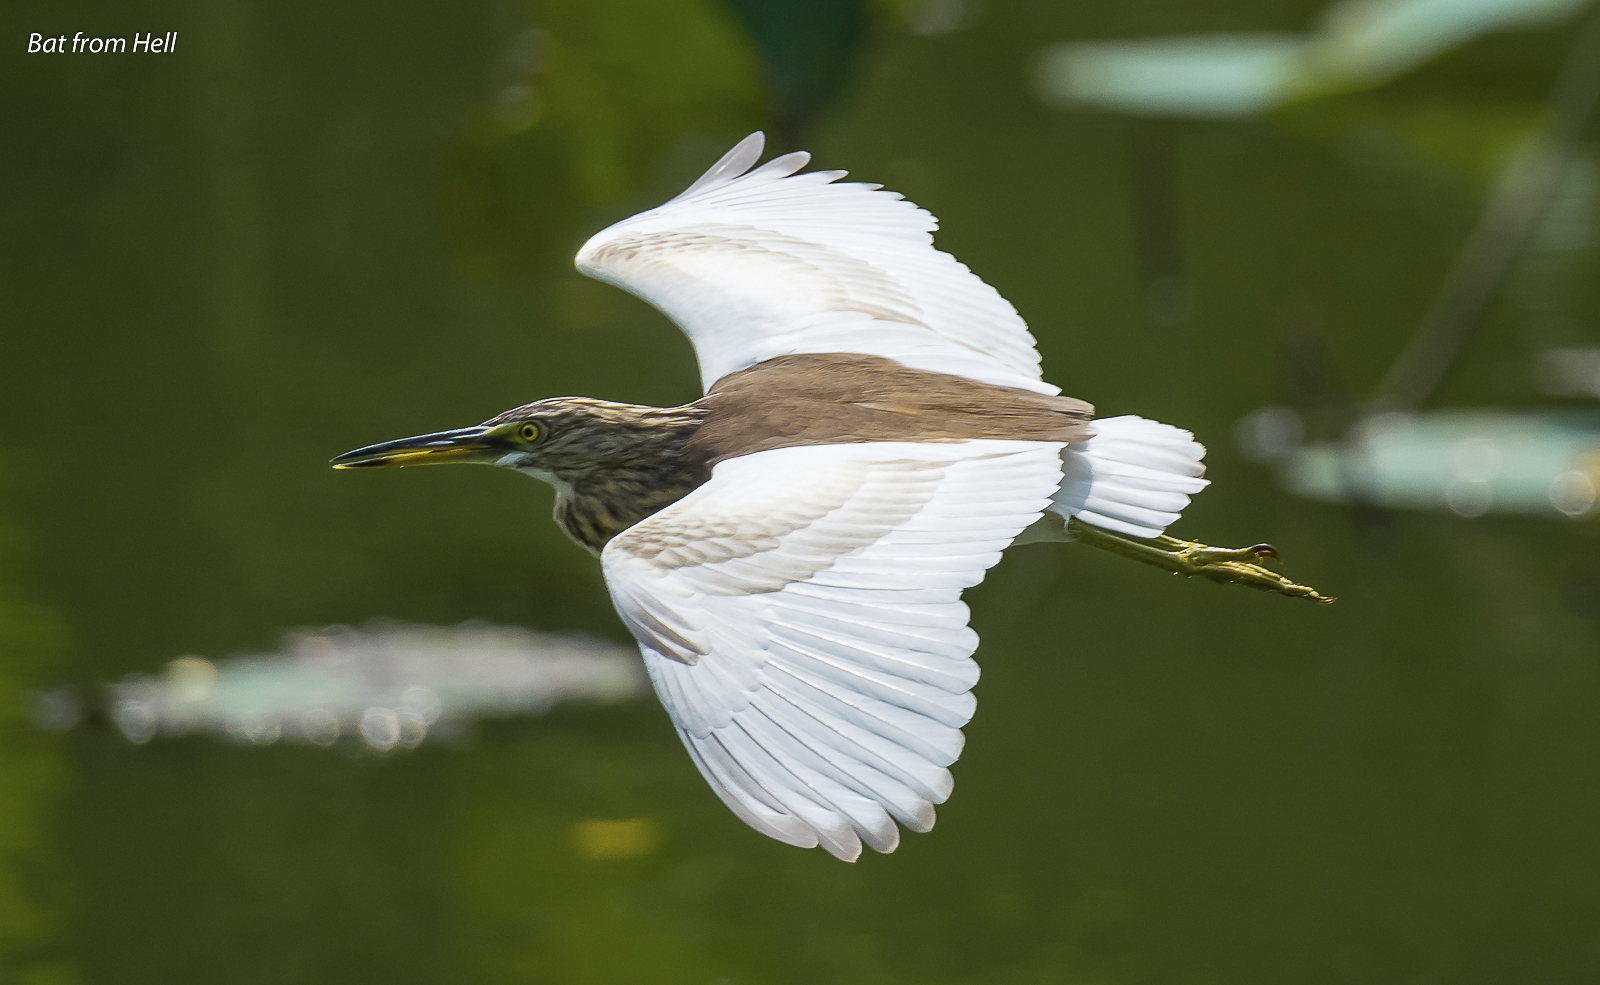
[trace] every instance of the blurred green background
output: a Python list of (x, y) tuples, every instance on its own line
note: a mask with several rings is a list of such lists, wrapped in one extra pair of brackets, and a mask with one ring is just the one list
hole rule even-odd
[[(0, 980), (27, 985), (90, 983), (653, 983), (832, 984), (1600, 983), (1600, 529), (1594, 521), (1356, 510), (1294, 498), (1233, 446), (1234, 422), (1262, 405), (1295, 404), (1326, 433), (1375, 386), (1421, 318), (1513, 143), (1532, 125), (1579, 27), (1573, 19), (1477, 37), (1382, 87), (1305, 98), (1245, 120), (1143, 119), (1047, 105), (1032, 82), (1040, 50), (1054, 42), (1217, 31), (1309, 29), (1321, 0), (936, 0), (791, 4), (744, 0), (469, 0), (454, 4), (24, 1), (1, 9), (0, 412)], [(563, 393), (669, 405), (697, 396), (689, 345), (642, 302), (575, 274), (569, 256), (593, 230), (672, 195), (742, 134), (763, 126), (774, 143), (903, 192), (941, 218), (939, 242), (999, 289), (1032, 324), (1050, 379), (1111, 415), (1134, 412), (1190, 428), (1207, 444), (1213, 481), (1173, 532), (1218, 543), (1276, 542), (1297, 578), (1341, 597), (1330, 609), (1174, 578), (1084, 549), (1045, 544), (1014, 550), (970, 596), (985, 674), (956, 788), (934, 831), (852, 866), (770, 841), (744, 827), (706, 789), (653, 701), (494, 723), (464, 743), (387, 756), (187, 738), (134, 747), (104, 726), (49, 736), (28, 724), (23, 695), (42, 685), (113, 680), (182, 655), (269, 648), (285, 627), (391, 618), (446, 624), (474, 618), (625, 639), (593, 562), (548, 522), (549, 489), (492, 470), (332, 473), (329, 456), (372, 441), (476, 422), (517, 403)], [(1549, 407), (1529, 369), (1544, 348), (1600, 344), (1594, 197), (1567, 217), (1590, 237), (1520, 261), (1439, 406)], [(28, 34), (180, 32), (165, 55), (26, 55)], [(578, 833), (592, 820), (645, 820), (654, 834), (629, 858), (590, 858)]]

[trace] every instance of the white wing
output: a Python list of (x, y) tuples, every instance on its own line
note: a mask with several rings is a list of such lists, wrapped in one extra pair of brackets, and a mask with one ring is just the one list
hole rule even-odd
[(760, 132), (747, 137), (682, 194), (663, 205), (613, 225), (590, 239), (575, 258), (579, 271), (632, 292), (673, 318), (695, 345), (705, 388), (725, 374), (776, 356), (795, 353), (854, 352), (891, 357), (907, 365), (1053, 394), (1060, 389), (1040, 381), (1039, 358), (1025, 323), (1007, 301), (954, 258), (932, 247), (933, 215), (873, 184), (839, 183), (843, 170), (794, 174), (810, 160), (805, 152), (787, 154), (751, 171), (765, 141)]
[(725, 803), (752, 827), (782, 841), (854, 860), (864, 843), (885, 853), (899, 844), (895, 822), (925, 832), (953, 785), (947, 766), (958, 757), (975, 701), (970, 691), (979, 676), (961, 590), (976, 584), (1017, 534), (1039, 517), (1060, 482), (1061, 444), (982, 440), (956, 443), (870, 443), (782, 448), (728, 460), (716, 466), (711, 480), (683, 499), (615, 537), (601, 554), (605, 576), (617, 609), (638, 639), (652, 680), (695, 764)]

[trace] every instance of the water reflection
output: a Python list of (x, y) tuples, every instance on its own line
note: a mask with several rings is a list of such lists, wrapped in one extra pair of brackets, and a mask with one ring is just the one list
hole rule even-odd
[(1510, 27), (1551, 22), (1582, 9), (1590, 0), (1344, 0), (1325, 11), (1318, 32), (1307, 34), (1260, 32), (1164, 37), (1062, 44), (1047, 49), (1041, 60), (1038, 84), (1042, 97), (1059, 104), (1091, 105), (1120, 112), (1201, 117), (1238, 117), (1260, 112), (1300, 96), (1376, 85), (1480, 34)]
[(438, 627), (379, 622), (359, 628), (337, 627), (290, 633), (277, 653), (235, 656), (215, 662), (196, 656), (177, 657), (160, 676), (136, 675), (82, 698), (72, 689), (53, 689), (34, 696), (35, 720), (48, 729), (63, 730), (76, 724), (86, 711), (105, 714), (130, 741), (141, 744), (157, 738), (209, 732), (248, 745), (266, 746), (282, 740), (330, 747), (343, 736), (378, 752), (416, 748), (429, 738), (450, 738), (476, 718), (539, 714), (563, 702), (615, 703), (647, 694), (648, 685), (636, 652), (631, 648), (582, 636), (484, 624)]
[[(1320, 443), (1284, 451), (1283, 479), (1288, 489), (1312, 499), (1447, 511), (1463, 517), (1478, 517), (1492, 511), (1578, 519), (1593, 513), (1600, 484), (1600, 415), (1563, 415), (1487, 410), (1380, 415), (1365, 422), (1351, 440), (1339, 443)], [(1256, 415), (1240, 433), (1249, 433), (1257, 448), (1266, 444), (1267, 418)]]

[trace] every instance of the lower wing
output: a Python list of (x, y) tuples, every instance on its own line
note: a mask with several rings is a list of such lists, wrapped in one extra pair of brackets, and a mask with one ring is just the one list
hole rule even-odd
[(900, 825), (925, 832), (953, 787), (948, 768), (962, 750), (961, 728), (973, 715), (976, 641), (960, 593), (980, 580), (1018, 533), (1039, 517), (1061, 483), (1061, 444), (975, 439), (948, 443), (867, 443), (782, 448), (719, 463), (711, 480), (687, 497), (612, 539), (601, 558), (616, 608), (638, 639), (653, 682), (696, 766), (728, 807), (755, 829), (792, 845), (822, 846), (841, 859), (854, 860), (864, 844), (884, 853), (897, 847)]

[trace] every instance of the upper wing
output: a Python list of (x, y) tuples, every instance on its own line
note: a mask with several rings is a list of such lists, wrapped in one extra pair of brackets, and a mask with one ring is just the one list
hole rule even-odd
[(1060, 481), (1060, 444), (976, 439), (952, 443), (868, 443), (775, 449), (721, 462), (706, 485), (611, 540), (601, 557), (616, 608), (640, 642), (650, 677), (698, 768), (726, 804), (752, 827), (780, 840), (854, 860), (863, 841), (878, 851), (893, 851), (900, 837), (894, 822), (924, 832), (953, 786), (947, 766), (957, 758), (975, 702), (970, 692), (979, 675), (961, 590), (977, 583), (1017, 534), (1039, 516)]
[(579, 271), (632, 292), (673, 318), (695, 345), (705, 388), (724, 375), (775, 356), (798, 353), (851, 352), (887, 356), (910, 366), (1053, 394), (1060, 389), (1040, 381), (1039, 358), (1025, 323), (1007, 301), (958, 261), (933, 247), (934, 216), (875, 184), (837, 183), (843, 170), (794, 174), (810, 160), (804, 151), (783, 155), (750, 172), (765, 143), (759, 131), (743, 140), (682, 194), (661, 206), (619, 222), (591, 238), (576, 256)]

